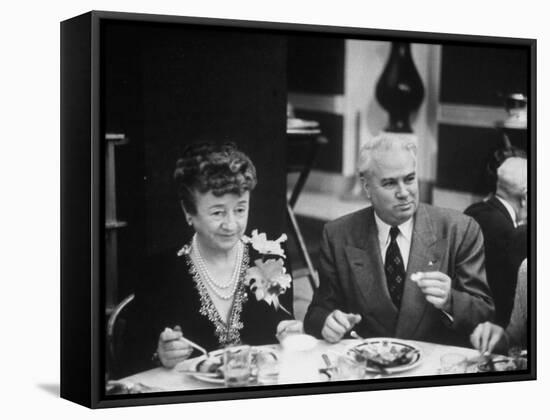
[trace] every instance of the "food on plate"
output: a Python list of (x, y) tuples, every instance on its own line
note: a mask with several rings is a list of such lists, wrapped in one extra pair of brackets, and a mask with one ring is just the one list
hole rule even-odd
[(503, 356), (488, 356), (486, 360), (478, 364), (478, 370), (481, 372), (492, 372), (510, 371), (518, 369), (513, 359)]
[(210, 357), (205, 359), (201, 361), (197, 364), (196, 369), (198, 373), (204, 373), (211, 374), (216, 377), (223, 378), (223, 362), (222, 357), (218, 356), (216, 357)]
[(350, 350), (351, 355), (358, 361), (365, 361), (367, 366), (367, 367), (382, 368), (389, 368), (402, 366), (414, 362), (418, 356), (418, 351), (414, 348), (396, 344), (392, 344), (387, 342), (377, 342), (375, 343), (368, 343), (357, 346)]
[[(196, 374), (199, 379), (222, 380), (224, 379), (224, 371), (223, 350), (216, 351), (207, 358), (201, 358), (194, 366), (191, 371), (187, 371), (186, 373)], [(251, 365), (254, 366), (261, 362), (277, 360), (277, 356), (275, 352), (269, 349), (259, 349), (252, 352)]]

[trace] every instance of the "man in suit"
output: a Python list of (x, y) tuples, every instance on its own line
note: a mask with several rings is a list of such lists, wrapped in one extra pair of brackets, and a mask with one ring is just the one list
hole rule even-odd
[(477, 324), (492, 317), (493, 305), (485, 279), (483, 241), (480, 229), (474, 220), (457, 212), (419, 204), (416, 171), (416, 146), (408, 140), (383, 133), (360, 149), (359, 172), (371, 206), (328, 223), (323, 232), (320, 263), (320, 286), (315, 292), (304, 321), (304, 327), (307, 332), (330, 342), (337, 342), (353, 329), (366, 338), (379, 336), (421, 340), (447, 344), (467, 345), (469, 335)]
[(527, 230), (525, 226), (527, 214), (527, 159), (520, 157), (509, 157), (497, 168), (497, 177), (496, 192), (492, 197), (485, 201), (473, 204), (465, 210), (465, 214), (474, 218), (480, 226), (483, 232), (485, 247), (487, 280), (494, 298), (496, 313), (495, 322), (502, 327), (506, 327), (509, 321), (513, 305), (518, 269), (521, 262), (526, 256), (526, 240)]

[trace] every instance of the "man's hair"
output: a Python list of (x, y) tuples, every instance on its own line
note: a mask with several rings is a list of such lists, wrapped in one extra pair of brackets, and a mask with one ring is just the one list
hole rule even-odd
[(369, 140), (360, 148), (357, 166), (357, 170), (360, 177), (366, 177), (372, 169), (373, 160), (374, 162), (380, 153), (392, 151), (403, 150), (410, 152), (416, 161), (417, 151), (417, 144), (408, 136), (401, 136), (395, 133), (387, 133), (383, 132)]
[(497, 170), (497, 192), (512, 197), (519, 197), (526, 193), (527, 189), (527, 159), (520, 157), (510, 157), (501, 164)]
[(496, 189), (498, 177), (497, 173), (498, 169), (502, 163), (506, 160), (511, 157), (519, 157), (527, 159), (527, 154), (524, 150), (519, 148), (512, 145), (511, 144), (507, 137), (504, 138), (505, 142), (504, 147), (495, 150), (491, 156), (487, 164), (487, 168), (486, 168), (488, 177), (487, 180), (487, 184), (490, 191), (494, 193)]

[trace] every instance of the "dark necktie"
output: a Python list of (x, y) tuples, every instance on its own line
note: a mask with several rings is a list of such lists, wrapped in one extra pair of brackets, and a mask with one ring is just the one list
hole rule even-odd
[(405, 273), (403, 259), (401, 255), (400, 250), (396, 241), (396, 238), (399, 233), (399, 227), (391, 227), (390, 232), (391, 240), (386, 252), (385, 265), (385, 271), (388, 289), (392, 300), (395, 305), (399, 310), (400, 306), (405, 278)]

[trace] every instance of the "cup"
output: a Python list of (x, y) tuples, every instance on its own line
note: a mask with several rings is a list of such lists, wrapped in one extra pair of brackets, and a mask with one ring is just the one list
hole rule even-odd
[(235, 346), (226, 348), (223, 355), (224, 359), (224, 379), (226, 387), (240, 387), (247, 386), (249, 383), (251, 375), (251, 353), (252, 355), (251, 347), (247, 345), (243, 345), (241, 346)]
[(339, 355), (336, 360), (336, 374), (334, 378), (336, 380), (359, 380), (365, 378), (366, 372), (366, 362), (364, 361), (361, 362), (347, 355)]
[(279, 375), (279, 371), (280, 367), (279, 362), (277, 355), (271, 352), (263, 352), (261, 351), (257, 353), (256, 358), (257, 380), (259, 384), (264, 385), (272, 385), (278, 383)]
[(522, 350), (520, 347), (511, 347), (508, 352), (508, 355), (512, 360), (515, 370), (526, 370), (528, 366), (527, 365), (527, 352)]
[(448, 353), (441, 356), (440, 361), (440, 374), (452, 374), (465, 373), (467, 366), (467, 361), (466, 357), (460, 354), (456, 353)]
[(280, 363), (279, 384), (290, 383), (320, 382), (325, 376), (319, 373), (319, 359), (313, 356), (312, 350), (320, 343), (315, 337), (306, 334), (292, 333), (285, 336), (281, 341), (282, 351), (280, 355)]

